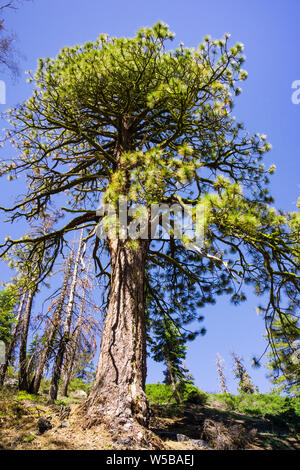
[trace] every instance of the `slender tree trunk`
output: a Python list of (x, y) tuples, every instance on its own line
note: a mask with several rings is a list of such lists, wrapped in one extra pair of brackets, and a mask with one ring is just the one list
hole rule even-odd
[(23, 294), (20, 299), (20, 301), (15, 323), (13, 329), (12, 334), (12, 338), (6, 349), (5, 360), (4, 364), (0, 364), (0, 389), (2, 389), (4, 384), (6, 372), (13, 355), (14, 349), (16, 345), (18, 338), (23, 310), (25, 301), (25, 294)]
[(62, 337), (60, 341), (57, 355), (54, 362), (53, 371), (49, 393), (48, 400), (51, 404), (57, 399), (59, 382), (61, 375), (62, 367), (67, 345), (70, 339), (70, 335), (71, 325), (74, 303), (75, 293), (78, 274), (79, 265), (82, 251), (83, 241), (83, 231), (81, 231), (80, 239), (74, 266), (73, 273), (68, 302), (66, 310), (66, 314), (63, 331)]
[(226, 380), (223, 368), (223, 367), (224, 360), (218, 353), (216, 357), (217, 368), (219, 376), (220, 385), (221, 391), (223, 394), (227, 394), (228, 392), (226, 384)]
[(176, 380), (173, 371), (172, 364), (169, 358), (167, 356), (166, 359), (166, 363), (170, 380), (171, 385), (173, 393), (173, 395), (177, 404), (180, 404), (181, 402), (180, 397), (179, 397), (176, 385)]
[(27, 391), (29, 386), (28, 382), (27, 371), (26, 357), (27, 353), (27, 345), (28, 333), (30, 321), (32, 306), (33, 299), (36, 289), (32, 288), (27, 294), (26, 304), (22, 324), (20, 345), (19, 360), (19, 372), (18, 376), (19, 384), (19, 389)]
[(63, 314), (64, 302), (66, 297), (72, 266), (72, 255), (68, 258), (63, 284), (57, 306), (56, 305), (55, 313), (50, 326), (47, 341), (42, 351), (41, 352), (39, 360), (36, 371), (30, 385), (30, 392), (36, 394), (38, 393), (44, 372), (45, 366), (52, 348), (56, 333), (60, 325)]
[(70, 344), (70, 353), (67, 364), (64, 378), (62, 386), (62, 390), (61, 394), (64, 396), (68, 396), (68, 389), (69, 385), (72, 375), (76, 354), (78, 347), (80, 332), (83, 318), (83, 314), (85, 302), (84, 295), (83, 296), (80, 311), (77, 324), (73, 336), (72, 340), (72, 344)]
[(102, 335), (99, 363), (94, 386), (84, 406), (87, 408), (87, 418), (90, 425), (102, 421), (107, 423), (114, 422), (119, 426), (134, 420), (147, 427), (149, 415), (147, 398), (145, 392), (146, 366), (146, 340), (144, 294), (144, 283), (145, 261), (148, 245), (148, 240), (135, 240), (138, 247), (134, 249), (129, 242), (115, 239), (109, 241), (109, 245), (111, 257), (111, 284), (109, 304)]

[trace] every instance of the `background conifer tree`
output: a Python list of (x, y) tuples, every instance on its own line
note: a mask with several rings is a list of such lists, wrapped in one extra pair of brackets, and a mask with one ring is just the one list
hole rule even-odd
[(275, 348), (269, 352), (268, 357), (269, 358), (268, 365), (270, 372), (269, 378), (274, 386), (274, 390), (278, 393), (284, 392), (291, 395), (300, 396), (300, 331), (298, 318), (291, 314), (287, 317), (284, 317), (282, 322), (277, 318), (273, 323), (271, 333)]

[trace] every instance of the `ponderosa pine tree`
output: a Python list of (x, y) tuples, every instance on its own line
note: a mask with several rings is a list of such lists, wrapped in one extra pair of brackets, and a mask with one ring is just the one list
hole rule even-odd
[[(86, 403), (89, 424), (99, 421), (121, 423), (148, 423), (148, 406), (144, 390), (146, 371), (145, 273), (151, 271), (161, 286), (159, 302), (163, 299), (163, 278), (156, 278), (172, 266), (181, 281), (183, 299), (188, 289), (193, 289), (195, 306), (214, 301), (215, 295), (230, 293), (235, 302), (245, 299), (240, 290), (232, 291), (235, 282), (254, 283), (258, 292), (270, 296), (266, 316), (280, 309), (280, 291), (285, 284), (291, 284), (296, 296), (299, 291), (299, 252), (296, 241), (299, 218), (294, 214), (283, 215), (272, 208), (267, 186), (269, 172), (262, 163), (263, 154), (271, 148), (264, 135), (250, 136), (231, 114), (234, 96), (240, 94), (239, 82), (248, 76), (243, 68), (242, 44), (228, 46), (228, 37), (214, 42), (208, 37), (195, 49), (180, 45), (172, 51), (167, 49), (167, 41), (175, 38), (166, 25), (159, 23), (151, 28), (142, 28), (134, 38), (109, 38), (106, 34), (84, 45), (64, 48), (55, 59), (40, 60), (37, 72), (31, 79), (36, 84), (32, 95), (23, 105), (11, 110), (9, 118), (12, 127), (7, 137), (17, 146), (18, 156), (2, 164), (1, 171), (13, 178), (24, 171), (29, 179), (28, 193), (11, 208), (1, 208), (15, 222), (25, 217), (29, 222), (49, 210), (49, 205), (67, 195), (66, 205), (61, 210), (69, 217), (64, 226), (60, 225), (45, 235), (5, 241), (1, 252), (6, 253), (16, 245), (22, 246), (28, 257), (40, 247), (52, 252), (51, 263), (43, 263), (43, 275), (47, 276), (57, 256), (65, 246), (67, 234), (83, 227), (90, 229), (87, 239), (94, 245), (94, 259), (101, 273), (108, 272), (110, 276), (108, 304), (102, 336), (100, 359), (94, 386)], [(199, 202), (206, 208), (204, 230), (205, 242), (201, 248), (192, 244), (187, 236), (175, 244), (171, 230), (169, 239), (154, 242), (150, 239), (109, 236), (104, 242), (97, 237), (97, 225), (102, 217), (96, 209), (100, 196), (113, 207), (117, 208), (120, 195), (127, 199), (129, 208), (138, 203), (148, 210), (152, 203), (177, 204), (188, 209), (194, 219)], [(105, 270), (98, 252), (104, 243), (108, 249), (110, 260)], [(177, 308), (176, 313), (186, 322), (192, 321), (199, 314)]]

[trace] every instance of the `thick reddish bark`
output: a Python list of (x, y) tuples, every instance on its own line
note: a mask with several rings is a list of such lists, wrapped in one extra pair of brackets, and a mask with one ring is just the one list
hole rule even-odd
[(86, 403), (89, 424), (102, 421), (108, 423), (113, 421), (117, 424), (123, 424), (135, 420), (144, 426), (148, 426), (148, 404), (145, 392), (146, 366), (146, 339), (144, 301), (144, 282), (145, 260), (149, 241), (141, 240), (135, 242), (138, 246), (134, 248), (132, 243), (114, 239), (109, 242), (112, 266), (111, 271), (111, 284), (109, 305), (104, 325), (98, 369), (94, 386)]

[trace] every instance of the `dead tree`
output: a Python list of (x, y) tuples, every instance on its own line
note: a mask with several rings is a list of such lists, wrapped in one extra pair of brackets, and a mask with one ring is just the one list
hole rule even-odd
[(54, 315), (51, 321), (47, 338), (46, 342), (40, 354), (37, 368), (33, 378), (31, 382), (30, 389), (31, 393), (37, 394), (39, 390), (45, 367), (54, 343), (55, 338), (63, 317), (64, 309), (64, 302), (66, 297), (70, 278), (72, 269), (73, 253), (71, 253), (66, 262), (66, 266), (65, 270), (64, 279), (59, 298), (56, 306)]
[(74, 364), (79, 345), (79, 339), (81, 331), (84, 310), (85, 304), (85, 296), (83, 292), (83, 296), (79, 314), (76, 327), (75, 328), (72, 339), (70, 343), (68, 361), (65, 368), (65, 372), (62, 387), (62, 392), (61, 392), (63, 396), (68, 396), (68, 389), (70, 381), (72, 377), (72, 373), (74, 368)]
[(226, 383), (226, 379), (223, 368), (224, 362), (224, 360), (219, 353), (218, 353), (216, 357), (217, 369), (219, 377), (219, 380), (221, 391), (223, 394), (227, 394), (228, 392), (227, 386)]
[(58, 351), (54, 361), (54, 363), (48, 399), (52, 404), (57, 397), (59, 381), (61, 376), (63, 362), (67, 346), (70, 340), (71, 326), (74, 303), (76, 286), (77, 283), (79, 266), (81, 260), (83, 248), (83, 231), (81, 231), (79, 243), (76, 258), (74, 264), (72, 279), (70, 287), (68, 302), (66, 309), (66, 315), (61, 338), (59, 342)]

